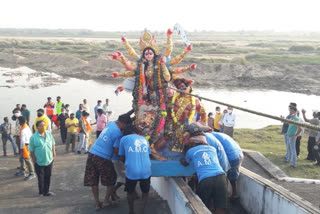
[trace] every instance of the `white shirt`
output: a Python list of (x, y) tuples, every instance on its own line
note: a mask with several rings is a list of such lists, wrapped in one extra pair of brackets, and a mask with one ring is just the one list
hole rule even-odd
[(229, 127), (233, 127), (235, 125), (236, 115), (233, 113), (231, 113), (231, 115), (228, 113), (227, 112), (224, 116), (223, 122), (224, 126)]
[(30, 128), (29, 127), (28, 125), (27, 127), (22, 130), (21, 132), (20, 147), (22, 149), (23, 149), (25, 144), (28, 145), (29, 145), (29, 141), (32, 135), (32, 132)]
[[(304, 128), (300, 127), (301, 129), (301, 131), (299, 135), (297, 136), (302, 136), (304, 133)], [(305, 122), (299, 117), (298, 116), (299, 122)]]
[(83, 104), (83, 108), (87, 111), (86, 112), (90, 114), (90, 106), (87, 104)]

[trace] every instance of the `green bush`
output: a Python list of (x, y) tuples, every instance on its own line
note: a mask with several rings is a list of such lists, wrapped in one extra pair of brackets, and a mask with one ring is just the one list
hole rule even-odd
[(293, 45), (295, 46), (291, 46), (289, 49), (289, 51), (302, 52), (306, 52), (315, 51), (315, 48), (311, 46), (305, 45)]

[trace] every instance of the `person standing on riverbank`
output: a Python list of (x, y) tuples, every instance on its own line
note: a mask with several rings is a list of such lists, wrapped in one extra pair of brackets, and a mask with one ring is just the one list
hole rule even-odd
[(99, 100), (98, 99), (97, 104), (94, 108), (95, 116), (96, 121), (98, 117), (98, 115), (97, 110), (100, 109), (102, 109), (102, 102), (103, 101)]
[(75, 152), (75, 144), (77, 136), (77, 130), (79, 126), (79, 122), (78, 119), (75, 118), (75, 114), (73, 113), (71, 113), (70, 116), (70, 118), (66, 119), (65, 123), (66, 125), (67, 131), (66, 148), (66, 152), (69, 152), (69, 147), (70, 143), (71, 145), (72, 152)]
[[(13, 137), (14, 137), (16, 145), (18, 149), (19, 153), (19, 159), (20, 165), (19, 169), (22, 169), (23, 167), (23, 161), (21, 157), (22, 150), (20, 148), (20, 132), (21, 126), (20, 126), (18, 118), (21, 116), (21, 112), (19, 108), (16, 108), (14, 111), (14, 115), (12, 116), (12, 120), (16, 121), (15, 126)], [(17, 176), (17, 173), (16, 174)]]
[(61, 113), (63, 106), (64, 108), (64, 103), (61, 101), (61, 97), (59, 96), (57, 96), (56, 101), (57, 99), (56, 110), (56, 114), (58, 117)]
[(60, 114), (59, 115), (57, 120), (59, 121), (60, 134), (62, 142), (62, 144), (65, 144), (66, 142), (67, 133), (67, 129), (65, 123), (66, 119), (70, 118), (69, 117), (69, 116), (66, 112), (65, 108), (62, 108), (62, 110)]
[(83, 110), (82, 115), (79, 121), (79, 130), (78, 128), (79, 136), (79, 142), (77, 154), (81, 154), (82, 145), (84, 148), (84, 154), (87, 154), (88, 146), (89, 132), (91, 128), (90, 124), (88, 123), (87, 119), (89, 115), (90, 114)]
[[(304, 131), (304, 130), (301, 126), (301, 131), (299, 135), (297, 136), (296, 143), (296, 148), (297, 158), (299, 158), (300, 152), (300, 145), (301, 141)], [(301, 112), (297, 111), (297, 116), (299, 120), (299, 122), (303, 122), (303, 121), (300, 117), (300, 113)]]
[(20, 155), (22, 160), (22, 168), (20, 168), (20, 172), (16, 175), (19, 176), (25, 176), (26, 168), (25, 166), (27, 166), (28, 171), (29, 175), (23, 179), (26, 180), (24, 181), (30, 180), (36, 177), (35, 175), (34, 168), (33, 164), (30, 158), (29, 149), (29, 142), (32, 135), (32, 132), (28, 125), (26, 124), (26, 120), (24, 116), (20, 116), (18, 119), (21, 127), (20, 134), (20, 150), (22, 151)]
[[(292, 163), (291, 167), (297, 168), (296, 158), (297, 160), (296, 147), (296, 140), (300, 133), (302, 129), (299, 127), (295, 125), (291, 124), (289, 124), (287, 132), (288, 140), (288, 149), (289, 155), (288, 153), (288, 158), (285, 162), (290, 163), (292, 159)], [(299, 121), (298, 117), (296, 115), (297, 109), (294, 107), (290, 107), (290, 120), (297, 121)]]
[(79, 121), (82, 115), (82, 113), (84, 109), (83, 104), (79, 104), (79, 108), (76, 112), (76, 117)]
[(208, 117), (207, 126), (208, 126), (213, 129), (212, 130), (214, 129), (214, 120), (215, 122), (214, 116), (212, 112), (210, 112), (208, 113)]
[(90, 125), (95, 125), (95, 124), (97, 125), (96, 130), (96, 137), (97, 139), (105, 127), (108, 123), (107, 115), (106, 117), (103, 113), (103, 109), (98, 109), (97, 111), (98, 117), (95, 123), (94, 123)]
[(38, 109), (37, 112), (37, 117), (35, 119), (33, 126), (33, 133), (37, 132), (37, 128), (36, 123), (39, 121), (44, 121), (45, 123), (45, 130), (52, 132), (51, 131), (51, 123), (49, 118), (45, 115), (44, 114), (44, 110), (42, 109)]
[(53, 102), (52, 101), (51, 97), (49, 97), (48, 96), (47, 101), (44, 106), (43, 108), (47, 109), (46, 110), (46, 114), (49, 119), (50, 119), (51, 123), (51, 128), (52, 126), (52, 122), (53, 124), (52, 118), (54, 114), (55, 103)]
[(88, 104), (86, 99), (84, 99), (83, 102), (83, 107), (90, 115), (90, 106)]
[(216, 113), (214, 117), (214, 125), (213, 130), (216, 132), (220, 132), (221, 129), (220, 126), (219, 122), (222, 117), (222, 113), (219, 111), (221, 111), (219, 106), (217, 106), (216, 109)]
[(51, 132), (45, 130), (46, 125), (44, 121), (38, 121), (36, 124), (38, 131), (31, 136), (30, 141), (30, 146), (29, 148), (33, 162), (35, 166), (35, 169), (38, 179), (39, 195), (47, 196), (51, 196), (56, 195), (52, 192), (49, 192), (52, 172), (53, 162), (56, 156), (55, 146), (55, 142)]
[(224, 108), (223, 113), (219, 121), (220, 131), (222, 134), (224, 129), (224, 124), (223, 123), (225, 115), (229, 112), (227, 111), (229, 110), (225, 109)]
[(228, 135), (232, 138), (233, 138), (234, 128), (236, 119), (236, 115), (233, 112), (233, 108), (229, 106), (228, 107), (228, 113), (224, 115), (223, 123), (224, 127), (223, 132), (224, 133)]
[(0, 132), (2, 136), (3, 150), (3, 156), (7, 156), (6, 144), (8, 140), (11, 142), (14, 154), (14, 155), (18, 155), (17, 149), (16, 145), (12, 136), (12, 125), (9, 121), (8, 117), (6, 117), (4, 118), (4, 122), (0, 127)]
[[(289, 124), (287, 123), (283, 123), (281, 133), (284, 137), (286, 149), (286, 153), (284, 157), (283, 158), (284, 161), (288, 161), (287, 160), (289, 156), (289, 152), (288, 139), (287, 132)], [(287, 119), (291, 119), (290, 108), (293, 107), (297, 108), (297, 104), (292, 102), (291, 102), (288, 107), (289, 113), (288, 117), (287, 115), (286, 118)], [(283, 117), (282, 115), (281, 117)]]
[(30, 112), (27, 108), (26, 104), (22, 104), (21, 111), (23, 112), (21, 112), (24, 117), (25, 117), (27, 125), (29, 126), (30, 120)]
[(103, 106), (103, 110), (105, 115), (107, 116), (108, 120), (109, 120), (112, 113), (111, 107), (110, 106), (109, 99), (106, 99), (106, 102)]
[[(111, 206), (110, 197), (113, 192), (113, 189), (116, 182), (117, 176), (111, 159), (114, 153), (114, 145), (119, 141), (123, 134), (122, 132), (132, 121), (130, 117), (132, 111), (127, 113), (119, 116), (117, 121), (108, 123), (107, 127), (103, 131), (89, 152), (86, 165), (84, 180), (84, 186), (90, 186), (96, 203), (96, 210), (102, 209), (102, 206)], [(107, 186), (107, 192), (103, 204), (99, 200), (99, 183), (100, 178), (102, 186)]]
[[(306, 160), (313, 161), (315, 161), (316, 160), (313, 154), (313, 149), (316, 143), (316, 137), (318, 133), (317, 131), (311, 130), (309, 132), (308, 144), (307, 145), (308, 154)], [(306, 112), (303, 108), (301, 111), (303, 115), (304, 121), (307, 122), (308, 122), (313, 125), (318, 126), (319, 124), (318, 114), (319, 110), (313, 110), (313, 118), (311, 119), (307, 119), (305, 113), (306, 115)]]

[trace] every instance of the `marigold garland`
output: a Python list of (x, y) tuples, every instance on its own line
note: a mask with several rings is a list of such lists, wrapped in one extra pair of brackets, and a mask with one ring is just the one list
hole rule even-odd
[[(174, 110), (174, 106), (177, 98), (180, 94), (179, 92), (176, 92), (173, 97), (171, 103), (171, 115), (174, 122), (176, 124), (179, 126), (183, 126), (183, 124), (180, 124), (179, 119), (180, 121), (180, 118), (176, 118), (176, 115)], [(191, 100), (191, 102), (192, 108), (188, 118), (188, 123), (189, 125), (192, 121), (195, 113), (196, 102), (195, 104), (195, 98), (194, 96), (190, 96)], [(193, 94), (193, 92), (190, 93)]]

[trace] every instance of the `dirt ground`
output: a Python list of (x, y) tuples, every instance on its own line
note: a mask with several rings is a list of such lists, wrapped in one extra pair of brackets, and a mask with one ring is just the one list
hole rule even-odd
[[(59, 136), (55, 130), (55, 137), (57, 144), (57, 157), (55, 161), (51, 181), (51, 186), (50, 191), (56, 192), (56, 196), (48, 197), (38, 196), (37, 178), (25, 182), (22, 177), (14, 177), (18, 163), (18, 158), (11, 155), (12, 148), (10, 143), (7, 146), (10, 156), (6, 157), (0, 156), (0, 214), (19, 214), (23, 213), (42, 214), (82, 214), (97, 213), (94, 208), (94, 200), (90, 188), (83, 186), (83, 181), (86, 159), (86, 155), (82, 154), (80, 155), (72, 153), (68, 154), (64, 153), (65, 146), (60, 144)], [(159, 214), (171, 214), (170, 210), (166, 201), (161, 199), (153, 189), (150, 193), (150, 198), (146, 209), (146, 213)], [(117, 194), (121, 197), (116, 206), (103, 209), (98, 213), (128, 213), (128, 207), (125, 193), (122, 186)], [(103, 199), (107, 189), (100, 187), (100, 199)], [(137, 200), (135, 206), (137, 211), (141, 205), (141, 201)]]

